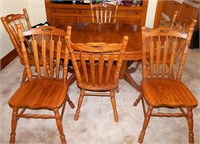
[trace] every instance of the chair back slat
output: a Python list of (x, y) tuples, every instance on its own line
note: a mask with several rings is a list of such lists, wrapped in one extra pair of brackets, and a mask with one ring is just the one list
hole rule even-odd
[[(18, 31), (20, 39), (21, 44), (24, 50), (23, 53), (23, 58), (27, 53), (26, 46), (25, 37), (30, 37), (34, 55), (34, 59), (36, 68), (37, 76), (38, 79), (49, 78), (54, 78), (63, 80), (63, 82), (67, 82), (66, 81), (68, 70), (68, 50), (65, 41), (66, 32), (60, 29), (58, 29), (52, 26), (42, 26), (38, 28), (34, 28), (27, 31), (22, 32), (22, 29), (20, 25), (18, 25)], [(30, 67), (29, 69), (27, 66), (26, 71), (29, 71)], [(24, 64), (29, 65), (28, 61)], [(29, 80), (31, 80), (30, 77)]]
[[(54, 39), (53, 41), (52, 37), (51, 35), (50, 45), (49, 49), (50, 48), (49, 56), (50, 60), (53, 59), (54, 55)], [(49, 64), (50, 68), (49, 67), (50, 71), (50, 76), (53, 76), (53, 72), (54, 62), (52, 61), (51, 60)]]
[(87, 83), (88, 83), (88, 76), (87, 65), (85, 59), (83, 55), (80, 56), (81, 64), (85, 78)]
[(95, 84), (95, 61), (92, 53), (90, 53), (89, 56), (89, 61), (90, 71), (91, 75), (90, 73), (91, 76), (91, 80), (92, 84)]
[[(154, 71), (153, 67), (154, 59), (154, 54), (155, 56), (154, 52), (153, 48), (154, 50), (154, 43), (152, 40), (150, 43), (150, 68), (149, 66), (150, 70), (151, 77), (153, 77), (153, 72), (154, 74), (153, 70)], [(151, 37), (151, 39), (152, 39), (152, 38)]]
[(42, 44), (42, 57), (43, 65), (44, 73), (44, 77), (47, 77), (48, 75), (48, 74), (47, 71), (48, 73), (47, 68), (47, 58), (46, 54), (47, 56), (46, 49), (47, 49), (46, 46), (46, 39), (45, 41), (44, 36), (42, 36), (42, 42), (41, 40)]
[(61, 58), (61, 52), (62, 42), (60, 40), (60, 35), (58, 39), (59, 39), (57, 42), (56, 55), (56, 76), (57, 80), (59, 77), (60, 67), (59, 69), (60, 65), (61, 60), (60, 62)]
[(99, 78), (98, 76), (99, 80), (98, 78), (99, 84), (100, 85), (101, 85), (104, 77), (103, 77), (104, 63), (104, 59), (102, 53), (100, 54), (99, 63)]
[(92, 4), (92, 2), (90, 3), (92, 18), (92, 22), (99, 23), (114, 23), (116, 22), (116, 18), (118, 6), (117, 1), (115, 5), (110, 4), (106, 3)]
[[(158, 40), (156, 44), (157, 44), (157, 48), (156, 52), (157, 50), (156, 55), (157, 55), (156, 58), (156, 66), (157, 64), (156, 69), (156, 73), (158, 74), (160, 70), (160, 53), (161, 41), (159, 36), (158, 39)], [(158, 78), (158, 75), (157, 76)]]
[(18, 50), (20, 54), (19, 53), (20, 57), (22, 57), (20, 49), (20, 43), (18, 39), (18, 35), (16, 30), (14, 26), (12, 24), (10, 27), (11, 32), (9, 33), (11, 33), (13, 38), (14, 38), (15, 43), (17, 44), (18, 49), (16, 50)]
[[(169, 27), (161, 27), (157, 29), (148, 31), (143, 26), (142, 30), (143, 44), (143, 77), (144, 79), (149, 78), (164, 78), (175, 79), (180, 80), (182, 73), (183, 67), (187, 53), (190, 41), (191, 41), (191, 35), (193, 31), (193, 28), (189, 28), (191, 29), (186, 33), (179, 30), (170, 29)], [(179, 52), (180, 46), (183, 51)], [(180, 61), (176, 63), (177, 60), (181, 60)]]
[(33, 35), (32, 43), (32, 47), (34, 55), (35, 62), (36, 66), (35, 64), (37, 72), (37, 73), (39, 80), (41, 78), (40, 71), (39, 57), (39, 53), (38, 50), (39, 52), (37, 42), (34, 37)]
[(175, 56), (177, 49), (177, 37), (174, 37), (174, 39), (171, 45), (171, 49), (172, 48), (170, 52), (171, 53), (170, 56), (169, 70), (169, 74), (168, 74), (170, 79), (171, 77), (172, 79), (173, 73), (173, 66), (175, 62)]
[(112, 52), (109, 57), (107, 67), (106, 74), (104, 75), (106, 75), (105, 79), (105, 83), (108, 83), (109, 77), (110, 79), (110, 74), (113, 67), (114, 56)]
[(162, 77), (163, 79), (165, 75), (168, 62), (167, 60), (168, 60), (169, 53), (169, 49), (168, 36), (166, 40), (164, 43), (164, 51), (165, 55), (163, 55), (162, 68)]

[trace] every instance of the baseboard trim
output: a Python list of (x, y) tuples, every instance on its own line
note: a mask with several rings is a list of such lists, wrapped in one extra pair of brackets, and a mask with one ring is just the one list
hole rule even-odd
[(10, 52), (0, 60), (0, 70), (1, 70), (7, 66), (16, 56), (17, 58), (17, 53), (15, 49), (14, 49)]

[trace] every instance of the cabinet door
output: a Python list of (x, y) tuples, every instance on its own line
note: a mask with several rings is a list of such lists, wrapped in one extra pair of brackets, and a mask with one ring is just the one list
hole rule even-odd
[(170, 14), (172, 7), (173, 1), (171, 0), (165, 0), (167, 1), (164, 0), (163, 3), (163, 8), (162, 12), (168, 16), (170, 16)]
[(118, 12), (116, 21), (120, 23), (121, 21), (121, 23), (132, 24), (140, 25), (141, 18), (142, 14), (140, 10), (122, 10), (118, 11)]
[(180, 16), (183, 17), (191, 17), (195, 19), (197, 19), (198, 12), (198, 8), (196, 8), (188, 4), (184, 3), (182, 3), (182, 6)]
[(79, 12), (79, 10), (71, 9), (68, 10), (64, 9), (52, 9), (51, 12), (51, 16), (52, 20), (50, 21), (52, 21), (51, 25), (53, 25), (57, 27), (65, 29), (66, 25), (69, 23), (73, 23), (78, 22), (80, 21), (80, 17), (78, 16)]
[(170, 20), (172, 20), (176, 10), (177, 11), (180, 13), (181, 4), (175, 1), (174, 0), (170, 14)]
[(81, 10), (81, 15), (82, 15), (80, 20), (82, 21), (80, 22), (92, 22), (91, 10), (86, 9), (82, 9), (84, 10)]

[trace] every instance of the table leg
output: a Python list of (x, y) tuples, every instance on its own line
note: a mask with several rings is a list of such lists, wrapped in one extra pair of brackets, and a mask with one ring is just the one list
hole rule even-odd
[(127, 61), (124, 61), (122, 65), (120, 76), (120, 78), (125, 80), (126, 81), (134, 88), (139, 92), (141, 92), (141, 86), (137, 84), (133, 78), (131, 76), (129, 71), (128, 70), (127, 65)]
[(74, 71), (69, 78), (68, 81), (68, 86), (69, 86), (75, 82), (76, 81), (76, 77)]
[(126, 81), (139, 92), (141, 92), (141, 86), (136, 83), (135, 81), (128, 72), (125, 72), (124, 75), (124, 80)]

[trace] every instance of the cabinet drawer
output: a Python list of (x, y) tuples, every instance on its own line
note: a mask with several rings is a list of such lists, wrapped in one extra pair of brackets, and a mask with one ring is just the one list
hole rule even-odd
[(174, 16), (175, 12), (175, 11), (179, 11), (177, 12), (180, 13), (181, 4), (175, 1), (174, 0), (170, 14), (170, 20), (172, 20)]
[(91, 10), (82, 10), (81, 13), (83, 15), (91, 15)]
[(138, 10), (134, 11), (128, 11), (124, 10), (126, 11), (118, 11), (118, 15), (117, 13), (118, 16), (123, 16), (128, 17), (126, 16), (130, 17), (137, 16), (141, 16), (141, 11), (136, 11)]
[(92, 22), (92, 18), (90, 17), (81, 17), (80, 21), (83, 22)]
[(136, 25), (140, 25), (140, 19), (127, 19), (117, 18), (117, 22), (119, 23), (132, 24)]
[(79, 10), (75, 9), (52, 9), (52, 13), (57, 14), (79, 14)]
[(183, 2), (181, 9), (181, 11), (180, 16), (183, 17), (191, 17), (195, 19), (197, 19), (199, 9), (198, 11), (198, 8), (196, 8), (188, 4), (184, 3)]

